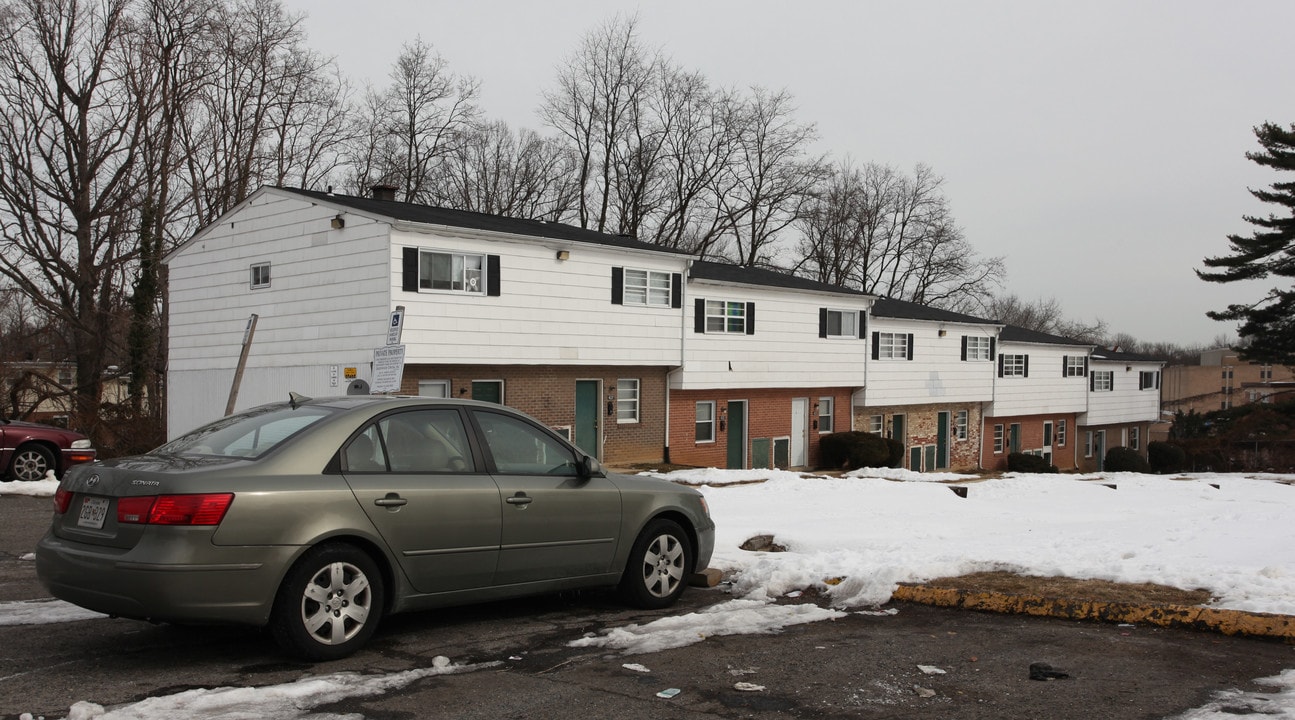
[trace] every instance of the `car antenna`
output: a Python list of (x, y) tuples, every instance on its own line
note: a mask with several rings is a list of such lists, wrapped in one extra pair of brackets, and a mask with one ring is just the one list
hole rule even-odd
[(311, 400), (312, 398), (290, 391), (289, 396), (289, 400), (291, 409), (295, 410), (301, 405)]

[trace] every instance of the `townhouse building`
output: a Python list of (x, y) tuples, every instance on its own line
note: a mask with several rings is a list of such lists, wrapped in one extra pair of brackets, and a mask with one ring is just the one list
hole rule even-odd
[[(1076, 467), (1078, 426), (1091, 429), (1094, 455), (1103, 444), (1144, 438), (1144, 397), (1122, 404), (1114, 399), (1137, 389), (1122, 381), (1107, 390), (1089, 386), (1089, 346), (1004, 326), (994, 321), (862, 293), (776, 272), (704, 261), (694, 255), (558, 223), (501, 217), (397, 202), (385, 191), (366, 197), (267, 186), (167, 255), (170, 279), (168, 435), (175, 436), (225, 413), (285, 398), (290, 390), (313, 397), (381, 389), (410, 395), (467, 397), (506, 404), (535, 417), (610, 465), (668, 462), (697, 466), (815, 468), (820, 437), (852, 428), (883, 434), (904, 444), (904, 466), (917, 470), (997, 468), (1013, 449), (1044, 454), (1065, 470)], [(1090, 407), (1090, 394), (1107, 392)]]
[(1146, 456), (1146, 447), (1152, 426), (1160, 421), (1160, 397), (1163, 362), (1137, 355), (1098, 347), (1090, 356), (1089, 390), (1087, 408), (1077, 419), (1083, 442), (1082, 455), (1078, 460), (1078, 468), (1083, 471), (1097, 471), (1102, 469), (1107, 449), (1114, 447), (1128, 447)]
[(1001, 324), (975, 317), (888, 298), (878, 298), (869, 316), (870, 344), (863, 385), (854, 395), (854, 428), (894, 439), (905, 445), (905, 467), (915, 470), (966, 470), (979, 467), (984, 407), (993, 400), (996, 347)]
[(1025, 453), (1041, 455), (1060, 470), (1073, 470), (1079, 466), (1074, 433), (1088, 402), (1089, 355), (1093, 346), (1057, 336), (1008, 325), (999, 333), (998, 354), (995, 363), (992, 401), (986, 410), (984, 424), (985, 441), (980, 458), (980, 467), (1005, 471), (1009, 453)]

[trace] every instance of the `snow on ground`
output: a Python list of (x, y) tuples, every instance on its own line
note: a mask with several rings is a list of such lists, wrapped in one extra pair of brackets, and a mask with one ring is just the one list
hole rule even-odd
[[(1160, 476), (1129, 474), (1079, 475), (1010, 474), (985, 481), (974, 475), (916, 473), (892, 469), (857, 471), (838, 478), (783, 471), (709, 469), (650, 474), (701, 487), (716, 521), (716, 551), (710, 565), (732, 572), (734, 599), (702, 611), (570, 640), (572, 645), (603, 647), (634, 655), (701, 641), (711, 635), (776, 632), (785, 626), (865, 611), (888, 600), (897, 583), (990, 570), (1209, 589), (1215, 607), (1295, 615), (1295, 476), (1215, 474)], [(110, 710), (85, 702), (73, 706), (69, 719), (190, 717), (205, 720), (242, 717), (312, 718), (301, 688), (322, 686), (336, 698), (376, 694), (405, 685), (419, 675), (401, 674), (366, 676), (348, 674), (304, 678), (297, 683), (261, 688), (194, 690)], [(1216, 720), (1228, 709), (1254, 704), (1270, 716), (1295, 718), (1295, 669), (1263, 681), (1275, 687), (1272, 694), (1220, 693), (1214, 702), (1183, 715), (1180, 720)], [(86, 617), (63, 603), (46, 602), (0, 603), (0, 625), (69, 621)], [(775, 605), (771, 600), (810, 586), (824, 591), (832, 610), (812, 605)], [(0, 484), (0, 494), (52, 495), (58, 485), (49, 481)], [(757, 553), (737, 549), (746, 539), (770, 534), (787, 552)], [(966, 488), (966, 498), (951, 492), (949, 484)]]

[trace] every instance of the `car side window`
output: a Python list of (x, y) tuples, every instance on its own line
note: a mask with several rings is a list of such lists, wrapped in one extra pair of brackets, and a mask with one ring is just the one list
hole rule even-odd
[(575, 476), (579, 473), (576, 459), (571, 450), (557, 440), (522, 420), (497, 413), (477, 411), (474, 416), (482, 428), (485, 442), (500, 473), (515, 474), (547, 474), (563, 476)]
[(359, 435), (352, 439), (345, 452), (348, 472), (385, 472), (387, 468), (386, 457), (377, 426), (371, 424)]
[(377, 422), (378, 435), (384, 447), (388, 466), (392, 472), (413, 472), (426, 473), (475, 471), (466, 431), (456, 408), (404, 412), (385, 417)]

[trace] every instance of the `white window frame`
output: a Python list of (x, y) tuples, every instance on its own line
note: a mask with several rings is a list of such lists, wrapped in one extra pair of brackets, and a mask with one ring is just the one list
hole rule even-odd
[(877, 356), (879, 360), (908, 360), (908, 333), (880, 332), (877, 335)]
[(885, 428), (884, 416), (879, 414), (869, 416), (868, 421), (868, 432), (881, 436), (884, 432)]
[[(431, 250), (419, 248), (418, 265), (418, 291), (456, 293), (482, 295), (486, 293), (487, 256), (482, 254)], [(439, 258), (449, 259), (449, 276), (445, 278), (432, 277), (434, 269), (433, 263)]]
[(1158, 390), (1158, 371), (1139, 371), (1139, 390)]
[(984, 336), (966, 336), (966, 361), (987, 361), (993, 359), (991, 352), (991, 338)]
[[(704, 444), (716, 442), (716, 401), (699, 401), (695, 404), (697, 413), (696, 418), (694, 440), (696, 444)], [(709, 427), (709, 438), (703, 438), (700, 432), (703, 427)], [(702, 418), (702, 408), (709, 408), (709, 418)]]
[(1092, 392), (1113, 392), (1113, 387), (1114, 371), (1107, 370), (1105, 371), (1092, 371)]
[(1066, 377), (1083, 377), (1085, 374), (1086, 356), (1073, 356), (1069, 355), (1064, 358), (1066, 358)]
[(1055, 435), (1055, 444), (1060, 447), (1066, 445), (1066, 440), (1067, 420), (1063, 419), (1059, 419), (1056, 424)]
[(818, 420), (818, 430), (820, 434), (830, 433), (833, 432), (834, 406), (834, 398), (830, 397), (820, 397), (817, 404), (818, 410), (817, 418)]
[(249, 268), (249, 288), (252, 290), (263, 289), (271, 287), (271, 262), (253, 263)]
[(446, 398), (450, 397), (451, 382), (448, 380), (418, 380), (418, 395), (423, 397)]
[(1140, 433), (1140, 428), (1135, 426), (1128, 428), (1128, 446), (1135, 451), (1140, 450), (1140, 442), (1141, 438)]
[[(859, 315), (857, 311), (836, 310), (828, 308), (826, 312), (826, 334), (828, 338), (855, 339), (859, 338)], [(834, 319), (835, 317), (835, 332), (833, 331)]]
[(746, 334), (748, 320), (746, 316), (747, 302), (724, 300), (714, 300), (706, 299), (705, 304), (705, 334)]
[(993, 454), (1002, 454), (1005, 447), (1005, 438), (1004, 431), (1005, 429), (1003, 424), (995, 424), (993, 427)]
[(1027, 359), (1028, 355), (1024, 354), (1000, 354), (1002, 365), (1002, 377), (1025, 377)]
[(964, 409), (955, 411), (954, 420), (955, 438), (960, 441), (964, 441), (968, 439), (969, 412)]
[(623, 378), (617, 380), (616, 407), (616, 423), (621, 424), (632, 424), (640, 422), (640, 380), (635, 378)]
[(1090, 430), (1085, 432), (1085, 440), (1084, 457), (1089, 458), (1093, 457), (1094, 451), (1094, 432)]
[(668, 308), (672, 306), (672, 276), (671, 272), (632, 268), (624, 268), (622, 275), (622, 304), (627, 305)]

